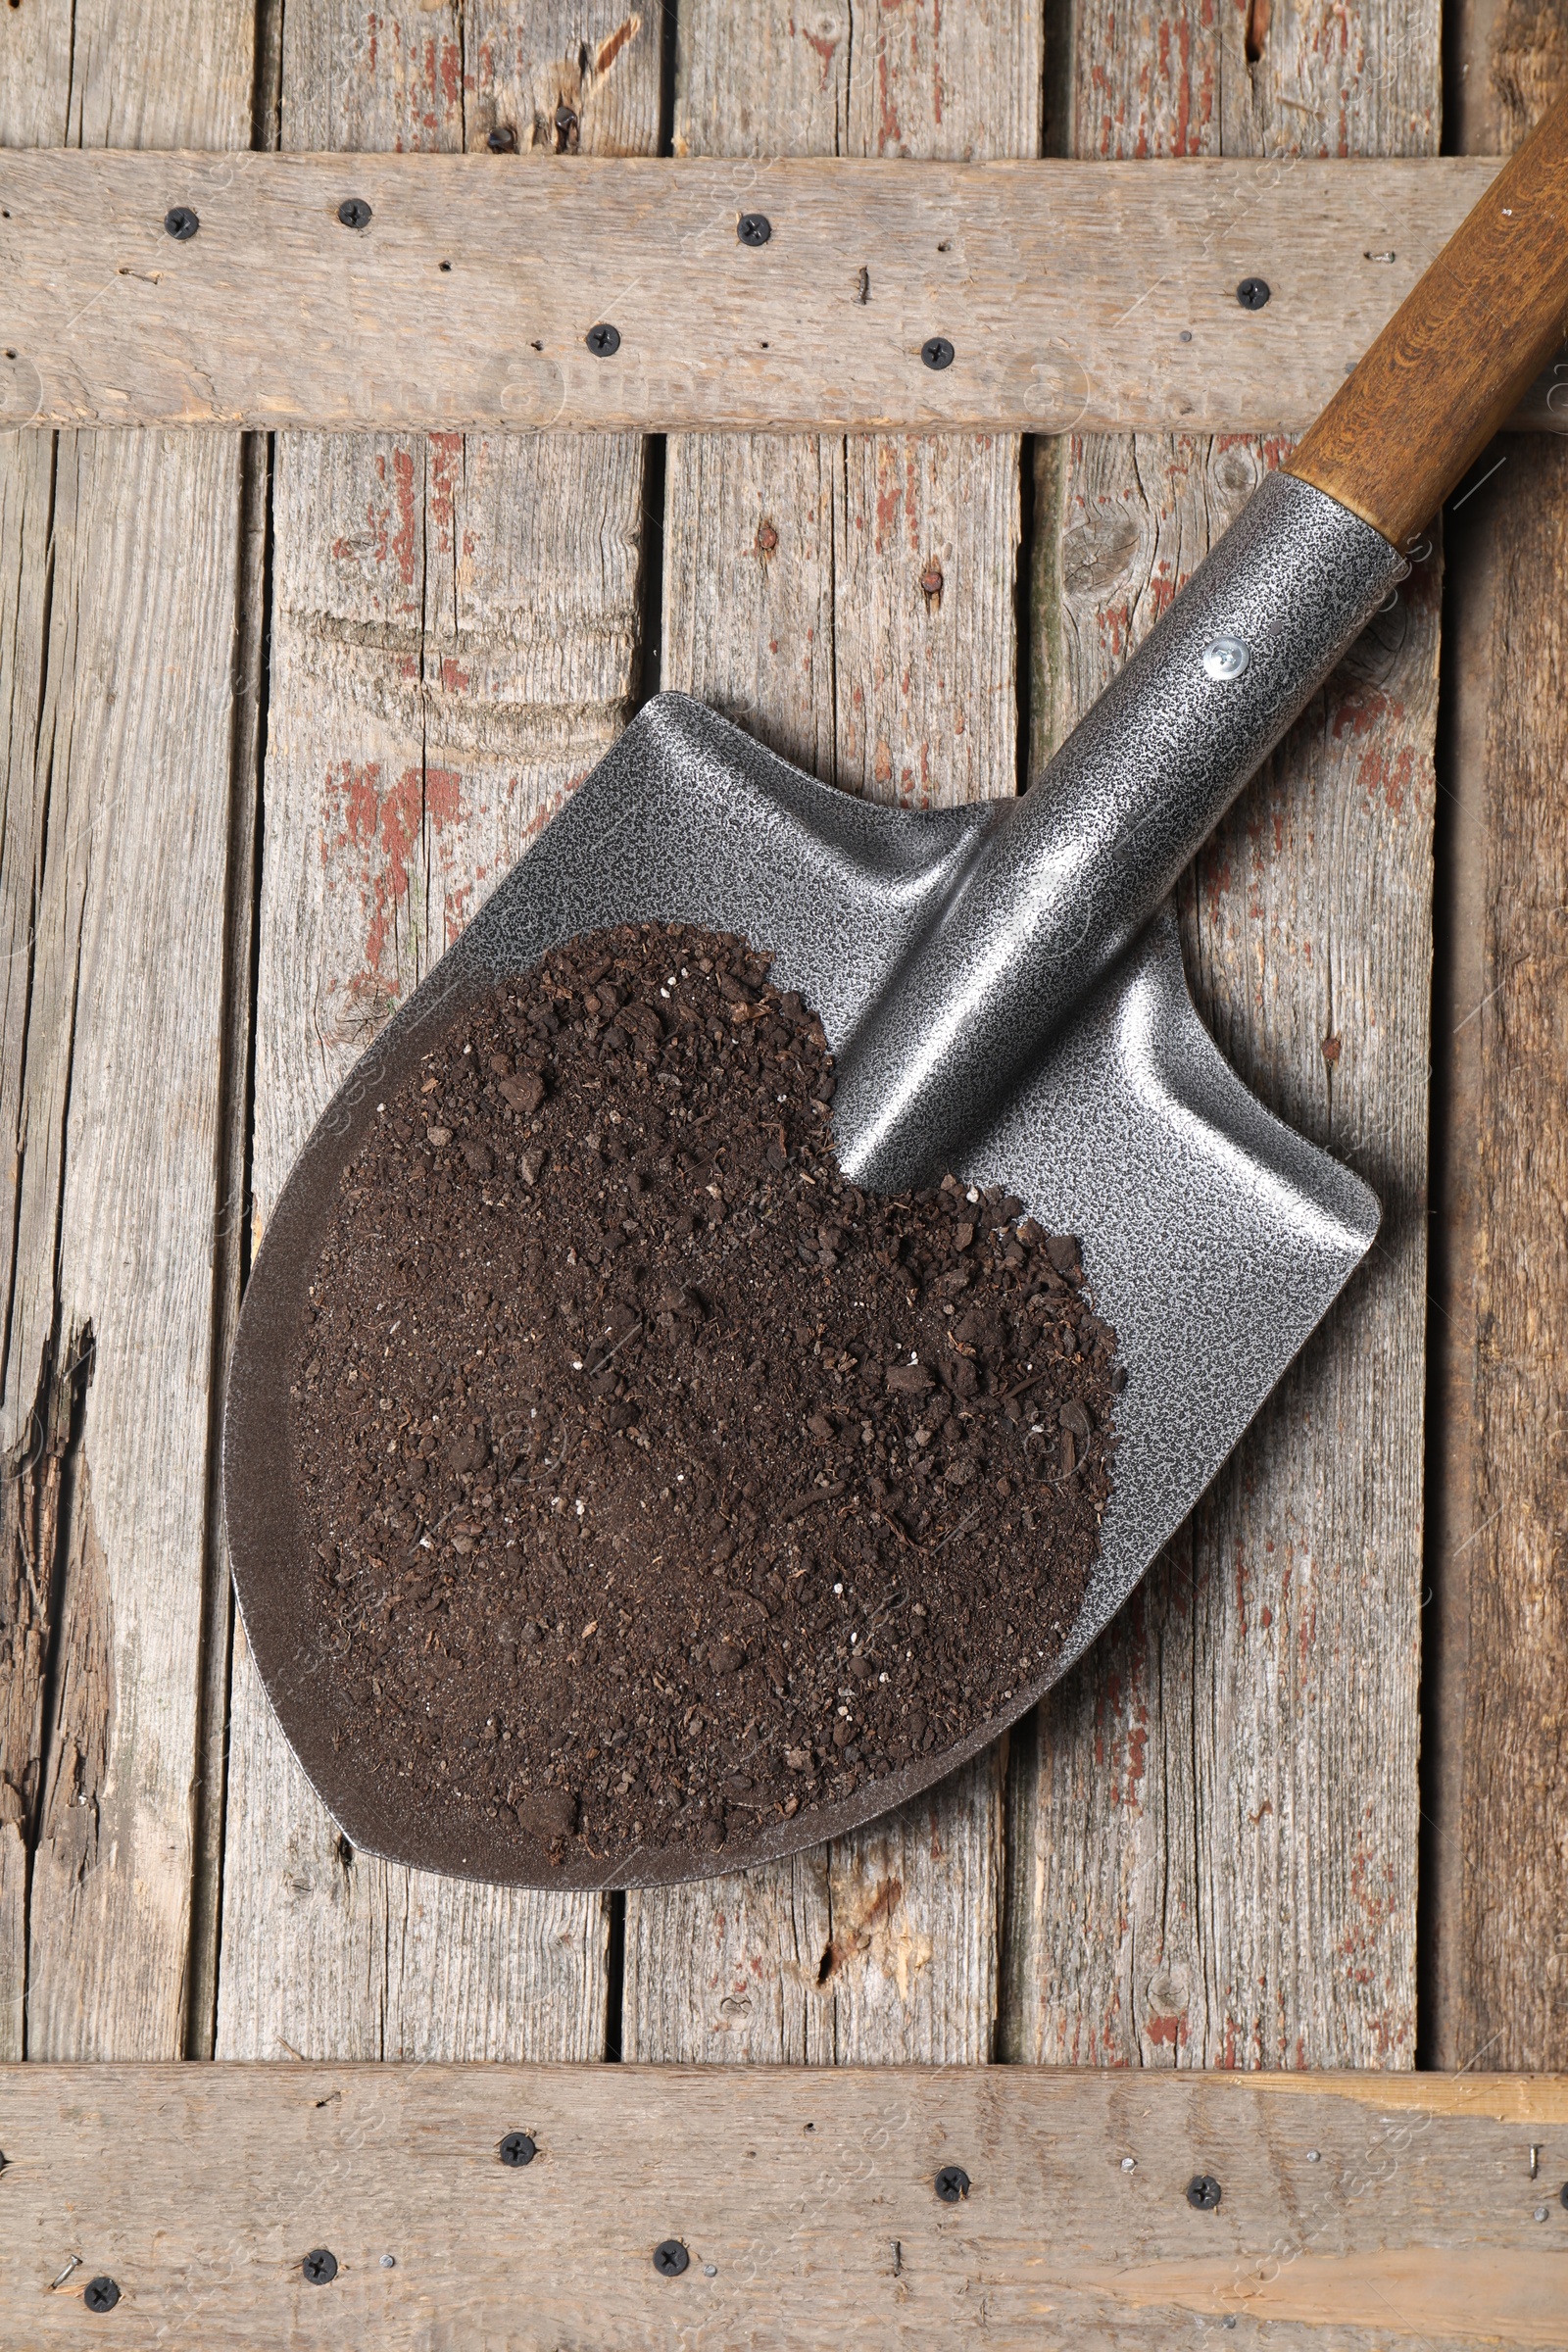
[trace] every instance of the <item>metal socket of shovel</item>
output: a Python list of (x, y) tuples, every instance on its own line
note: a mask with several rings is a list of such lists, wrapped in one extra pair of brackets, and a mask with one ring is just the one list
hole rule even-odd
[[(776, 1857), (867, 1821), (946, 1775), (1023, 1712), (1095, 1640), (1196, 1501), (1371, 1245), (1379, 1209), (1366, 1185), (1264, 1110), (1219, 1056), (1189, 998), (1167, 893), (1217, 819), (1408, 567), (1399, 549), (1457, 480), (1559, 339), (1568, 299), (1568, 101), (1500, 175), (1289, 463), (1265, 481), (1133, 659), (1023, 799), (930, 815), (873, 807), (813, 782), (692, 701), (662, 695), (643, 711), (359, 1063), (317, 1126), (281, 1196), (249, 1284), (228, 1384), (222, 1451), (227, 1531), (246, 1634), (285, 1732), (322, 1798), (354, 1844), (406, 1863), (502, 1883), (576, 1886), (669, 1882)], [(329, 1735), (300, 1626), (308, 1567), (290, 1487), (289, 1362), (341, 1173), (383, 1098), (450, 1027), (466, 1001), (574, 935), (633, 920), (678, 920), (737, 933), (774, 954), (773, 978), (816, 1007), (837, 1059), (834, 1132), (842, 1162), (864, 1187), (898, 1192), (944, 1169), (1013, 1192), (1046, 1228), (1079, 1235), (1098, 1310), (1116, 1327), (1130, 1377), (1119, 1409), (1115, 1487), (1080, 1617), (1049, 1670), (965, 1740), (718, 1853), (656, 1847), (606, 1874), (589, 1857), (553, 1866), (543, 1840), (457, 1818), (437, 1791), (383, 1780)]]

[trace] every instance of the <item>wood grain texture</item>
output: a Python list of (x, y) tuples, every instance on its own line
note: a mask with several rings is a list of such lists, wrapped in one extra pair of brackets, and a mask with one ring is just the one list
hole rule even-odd
[(1398, 545), (1430, 519), (1514, 408), (1522, 392), (1560, 346), (1568, 300), (1568, 102), (1566, 95), (1547, 112), (1431, 267), (1287, 461), (1287, 469), (1326, 491)]
[[(942, 807), (1013, 790), (1016, 770), (1016, 686), (1012, 585), (1020, 531), (1017, 439), (753, 437), (669, 443), (664, 568), (663, 683), (701, 695), (823, 778), (884, 800)], [(992, 2055), (1001, 1924), (1003, 1749), (997, 1749), (887, 1823), (773, 1869), (627, 1897), (622, 2044), (628, 2058), (979, 2062)], [(1003, 2), (965, 13), (960, 37), (938, 7), (881, 7), (804, 20), (764, 0), (743, 11), (694, 5), (681, 16), (676, 151), (746, 159), (760, 152), (983, 157), (1038, 147), (1039, 25), (1035, 10)]]
[[(260, 1227), (310, 1126), (348, 1065), (619, 729), (636, 683), (643, 449), (627, 436), (577, 440), (389, 435), (278, 437), (275, 485), (271, 677), (263, 854), (254, 1173)], [(607, 2018), (608, 1899), (482, 1888), (402, 1870), (349, 1850), (285, 1747), (242, 1640), (236, 1641), (217, 2047), (221, 2055), (602, 2056)], [(597, 83), (580, 136), (656, 144), (659, 74), (655, 29), (640, 25), (595, 74), (591, 61), (626, 21), (613, 10), (361, 9), (351, 5), (285, 16), (281, 119), (284, 145), (460, 149), (531, 118), (538, 89)], [(496, 172), (541, 169), (523, 154), (487, 154)]]
[[(477, 154), (253, 155), (244, 160), (61, 151), (0, 152), (0, 417), (72, 425), (569, 429), (1301, 429), (1336, 395), (1417, 280), (1496, 176), (1489, 159), (1153, 161), (1139, 168), (1074, 161), (896, 164), (883, 153), (811, 159), (575, 157), (533, 172), (482, 150)], [(1519, 412), (1520, 420), (1568, 429), (1548, 374)], [(759, 251), (737, 242), (742, 210), (764, 211), (772, 235)], [(197, 212), (199, 232), (181, 244), (163, 225), (175, 199)], [(950, 368), (922, 366), (921, 343), (939, 330), (956, 346)], [(604, 318), (621, 334), (615, 355), (596, 359), (584, 338)], [(1261, 274), (1274, 290), (1261, 312), (1238, 304), (1238, 283)], [(347, 192), (370, 205), (369, 224), (350, 232), (337, 218)], [(600, 87), (618, 89), (625, 49)]]
[[(47, 1346), (29, 1367), (8, 1352), (0, 1365), (0, 1660), (5, 1667), (0, 1718), (0, 2052), (19, 2059), (25, 2049), (26, 1902), (43, 1765), (43, 1711), (59, 1526), (61, 1462), (69, 1437), (72, 1383), (54, 1377)], [(35, 754), (45, 680), (50, 525), (54, 458), (52, 438), (25, 434), (0, 438), (0, 680), (4, 681), (0, 821), (0, 1132), (15, 1208), (22, 1204), (24, 1156), (35, 1105), (27, 1054), (35, 926), (47, 820), (47, 777)], [(0, 1223), (0, 1275), (10, 1322), (18, 1280), (16, 1209)], [(46, 1159), (58, 1135), (58, 1118), (42, 1122), (38, 1140)]]
[[(18, 1798), (1, 1833), (7, 2046), (33, 2054), (173, 2056), (184, 2047), (200, 1701), (224, 1000), (224, 897), (229, 843), (232, 670), (237, 593), (238, 440), (12, 437), (4, 455), (13, 608), (3, 848), (9, 966), (1, 1092), (16, 1182), (7, 1237), (3, 1431), (7, 1552), (23, 1547), (26, 1605), (12, 1615), (7, 1777)], [(102, 6), (10, 11), (0, 36), (0, 138), (221, 146), (248, 139), (252, 26), (238, 6), (190, 9), (176, 1), (127, 17)]]
[[(1562, 2213), (1530, 2179), (1529, 2149), (1568, 2124), (1568, 2080), (1421, 2077), (1383, 2100), (1353, 2076), (1171, 2078), (1156, 2086), (1109, 2074), (998, 2070), (431, 2066), (28, 2068), (0, 2076), (11, 2168), (0, 2265), (0, 2320), (11, 2342), (75, 2344), (99, 2327), (128, 2347), (176, 2352), (289, 2346), (574, 2343), (616, 2347), (969, 2344), (1053, 2352), (1083, 2344), (1139, 2352), (1219, 2334), (1309, 2352), (1437, 2352), (1561, 2345)], [(92, 2277), (113, 2278), (122, 2298), (110, 2316), (87, 2318), (81, 2289)], [(520, 2129), (536, 2142), (526, 2168), (497, 2162), (500, 2137)], [(337, 2265), (325, 2286), (306, 2283), (302, 2258), (323, 2246)], [(950, 2206), (933, 2192), (940, 2168), (964, 2172), (968, 2194)], [(1195, 2211), (1184, 2191), (1199, 2175), (1219, 2181), (1219, 2207)], [(656, 2273), (653, 2249), (673, 2238), (688, 2254), (683, 2274)]]
[[(1438, 583), (1423, 564), (1203, 852), (1182, 895), (1184, 942), (1196, 997), (1224, 1051), (1272, 1107), (1358, 1166), (1385, 1200), (1385, 1224), (1372, 1260), (1117, 1624), (1017, 1742), (1009, 1883), (1005, 2049), (1016, 2057), (1154, 2067), (1412, 2064), (1433, 729), (1437, 671)], [(1223, 135), (1342, 151), (1390, 135), (1396, 119), (1419, 147), (1436, 122), (1436, 20), (1402, 11), (1274, 8), (1258, 60), (1244, 56), (1242, 17), (1171, 10), (1151, 26), (1122, 9), (1079, 21), (1073, 134), (1082, 151), (1212, 150)], [(1093, 443), (1075, 436), (1044, 464), (1036, 509), (1056, 549), (1041, 548), (1037, 758), (1118, 668), (1281, 446), (1221, 438)], [(1126, 51), (1183, 59), (1174, 81), (1141, 81)]]
[[(1568, 558), (1568, 470), (1514, 439), (1487, 454), (1493, 472), (1446, 524), (1451, 572), (1446, 639), (1449, 677), (1440, 822), (1446, 956), (1440, 961), (1436, 1041), (1446, 1112), (1438, 1176), (1431, 1586), (1424, 1801), (1427, 1816), (1424, 2040), (1435, 2063), (1544, 2067), (1568, 2048), (1568, 1725), (1562, 1706), (1564, 1490), (1561, 1436), (1568, 1296), (1562, 1226), (1568, 1149), (1561, 1089), (1562, 909), (1568, 832), (1562, 790), (1568, 648), (1561, 615)], [(1459, 132), (1480, 152), (1510, 148), (1568, 82), (1568, 11), (1501, 7), (1471, 15), (1460, 59), (1468, 70)]]

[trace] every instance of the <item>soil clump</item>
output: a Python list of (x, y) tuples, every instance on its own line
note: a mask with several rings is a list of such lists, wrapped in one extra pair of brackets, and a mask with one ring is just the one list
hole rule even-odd
[(683, 926), (640, 925), (577, 939), (467, 1004), (415, 1076), (387, 1098), (343, 1180), (291, 1369), (292, 1479), (308, 1544), (307, 1626), (332, 1733), (434, 1814), (458, 1850), (478, 1823), (612, 1865), (673, 1842), (708, 1852), (844, 1797), (981, 1727), (1047, 1665), (1075, 1622), (1111, 1488), (1116, 1334), (1093, 1311), (1075, 1240), (1039, 1231), (1012, 1199), (956, 1181), (899, 1200), (850, 1185), (832, 1153), (832, 1063), (816, 1017), (742, 941)]

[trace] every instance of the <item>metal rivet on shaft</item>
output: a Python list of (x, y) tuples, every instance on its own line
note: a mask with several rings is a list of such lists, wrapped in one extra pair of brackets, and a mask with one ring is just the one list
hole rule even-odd
[(924, 365), (934, 370), (944, 370), (952, 365), (956, 356), (954, 344), (946, 337), (934, 336), (927, 339), (921, 346), (920, 356)]
[(1205, 674), (1211, 679), (1221, 682), (1232, 682), (1240, 678), (1250, 665), (1250, 649), (1244, 640), (1230, 636), (1220, 636), (1208, 642), (1202, 650), (1201, 662)]
[(310, 2283), (322, 2284), (330, 2282), (337, 2275), (338, 2265), (335, 2255), (327, 2248), (316, 2248), (303, 2258), (301, 2268), (304, 2278)]
[(200, 225), (198, 214), (188, 206), (174, 206), (166, 214), (164, 225), (167, 233), (177, 241), (188, 241), (197, 234)]
[(101, 2274), (89, 2280), (83, 2291), (83, 2300), (87, 2308), (96, 2313), (106, 2313), (115, 2308), (121, 2298), (121, 2291), (115, 2278)]
[(687, 2270), (690, 2258), (687, 2248), (679, 2241), (672, 2238), (661, 2242), (655, 2249), (653, 2257), (654, 2266), (660, 2277), (670, 2278), (678, 2277)]
[(618, 351), (621, 339), (618, 331), (613, 325), (607, 322), (599, 322), (590, 328), (585, 338), (587, 347), (596, 357), (607, 358)]
[(1241, 306), (1252, 312), (1260, 311), (1271, 300), (1271, 289), (1267, 281), (1258, 276), (1249, 276), (1239, 283), (1236, 290), (1236, 298)]
[(337, 217), (341, 224), (352, 229), (362, 229), (368, 224), (372, 217), (372, 208), (366, 200), (355, 197), (344, 200), (338, 207)]
[(748, 213), (740, 216), (737, 225), (738, 240), (744, 245), (754, 248), (763, 246), (770, 240), (772, 232), (770, 220), (767, 216), (758, 213)]
[(532, 2162), (537, 2152), (535, 2141), (526, 2132), (509, 2132), (499, 2143), (499, 2157), (504, 2165), (514, 2168), (525, 2166)]
[(943, 2167), (936, 2175), (934, 2183), (936, 2196), (945, 2203), (956, 2203), (966, 2196), (970, 2187), (969, 2176), (959, 2166)]
[(1221, 2202), (1222, 2192), (1221, 2183), (1212, 2176), (1207, 2174), (1194, 2177), (1187, 2185), (1186, 2194), (1188, 2201), (1195, 2209), (1207, 2212), (1216, 2209)]

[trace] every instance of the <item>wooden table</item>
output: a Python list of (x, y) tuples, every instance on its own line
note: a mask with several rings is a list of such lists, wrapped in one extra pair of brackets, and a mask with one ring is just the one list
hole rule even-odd
[[(3, 1251), (4, 1691), (0, 1721), (0, 2056), (34, 2059), (1014, 2062), (1172, 2069), (1568, 2065), (1562, 1420), (1568, 1296), (1561, 1054), (1568, 450), (1541, 439), (1499, 444), (1402, 591), (1200, 859), (1181, 896), (1190, 975), (1220, 1044), (1266, 1101), (1363, 1171), (1387, 1203), (1375, 1257), (1120, 1621), (1034, 1723), (908, 1813), (774, 1870), (624, 1899), (496, 1891), (391, 1868), (348, 1849), (286, 1752), (231, 1613), (216, 1485), (217, 1399), (246, 1267), (292, 1156), (340, 1074), (657, 683), (701, 695), (822, 777), (880, 799), (943, 806), (1017, 789), (1123, 660), (1283, 445), (1253, 438), (96, 434), (0, 433), (0, 1112), (16, 1171)], [(674, 6), (240, 0), (24, 0), (0, 14), (0, 142), (159, 147), (493, 150), (498, 172), (578, 153), (932, 157), (1433, 154), (1441, 122), (1438, 0), (1068, 7), (1012, 0), (681, 0)], [(1546, 33), (1476, 0), (1447, 24), (1459, 144), (1492, 153), (1518, 139), (1563, 66)]]

